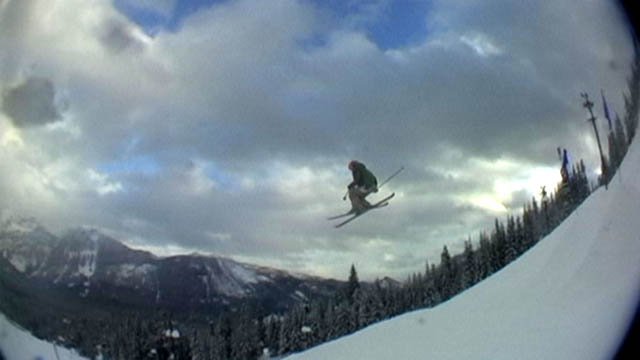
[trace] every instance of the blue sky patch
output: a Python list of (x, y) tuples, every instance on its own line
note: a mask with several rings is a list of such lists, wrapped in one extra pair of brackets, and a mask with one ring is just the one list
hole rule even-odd
[(427, 28), (426, 19), (429, 8), (429, 3), (422, 1), (401, 0), (397, 1), (391, 1), (385, 12), (381, 14), (379, 19), (367, 27), (368, 34), (371, 38), (382, 49), (398, 48), (416, 44), (424, 40), (427, 35)]
[[(320, 11), (330, 14), (338, 26), (342, 26), (363, 32), (383, 50), (413, 45), (423, 40), (427, 35), (426, 17), (431, 5), (429, 1), (413, 0), (361, 0), (357, 1), (345, 0), (307, 0)], [(174, 7), (169, 11), (161, 11), (151, 6), (146, 6), (134, 0), (114, 0), (114, 6), (121, 12), (151, 35), (163, 30), (178, 31), (186, 18), (199, 11), (232, 0), (177, 0)], [(301, 45), (307, 47), (320, 46), (324, 44), (322, 35), (318, 35)]]
[(364, 32), (374, 42), (383, 50), (408, 46), (421, 42), (428, 34), (426, 19), (431, 6), (430, 1), (414, 0), (394, 0), (390, 1), (372, 0), (351, 1), (345, 0), (309, 0), (319, 9), (330, 12), (339, 24), (345, 27)]
[(158, 174), (161, 170), (161, 166), (157, 160), (150, 156), (146, 155), (139, 155), (126, 158), (103, 164), (99, 168), (100, 171), (108, 174), (141, 174), (151, 176)]
[(114, 4), (115, 8), (141, 27), (149, 34), (154, 34), (161, 30), (178, 31), (184, 19), (198, 11), (216, 4), (223, 3), (230, 0), (177, 0), (174, 7), (168, 14), (164, 14), (151, 7), (145, 7), (135, 0), (114, 0)]

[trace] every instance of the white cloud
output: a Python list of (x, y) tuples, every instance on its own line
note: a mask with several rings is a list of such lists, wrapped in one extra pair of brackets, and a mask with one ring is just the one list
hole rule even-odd
[[(4, 91), (31, 78), (47, 79), (67, 105), (57, 121), (41, 128), (17, 129), (0, 113), (0, 193), (21, 212), (68, 225), (95, 223), (158, 249), (170, 242), (175, 249), (201, 249), (314, 272), (341, 276), (356, 259), (367, 275), (380, 271), (401, 272), (431, 256), (438, 258), (442, 243), (465, 237), (505, 207), (512, 209), (523, 191), (533, 194), (556, 177), (555, 148), (561, 145), (592, 160), (591, 128), (585, 127), (577, 92), (604, 87), (608, 94), (621, 93), (631, 52), (624, 30), (601, 1), (577, 8), (569, 1), (531, 3), (434, 1), (428, 23), (431, 32), (424, 44), (383, 52), (353, 25), (327, 23), (310, 2), (247, 0), (218, 3), (187, 18), (177, 32), (159, 32), (151, 39), (107, 1), (63, 0), (4, 1), (0, 12), (0, 88)], [(324, 219), (349, 207), (341, 198), (350, 179), (345, 163), (353, 158), (366, 162), (381, 178), (404, 164), (407, 170), (387, 187), (398, 194), (388, 209), (366, 216), (339, 232)], [(107, 171), (109, 164), (136, 163), (133, 159), (148, 159), (154, 171)], [(147, 2), (131, 4), (169, 16), (174, 2)], [(622, 112), (622, 100), (612, 97), (610, 106)], [(613, 71), (610, 65), (613, 60), (624, 65)], [(65, 213), (53, 211), (64, 202)], [(599, 24), (588, 21), (599, 13)], [(578, 33), (591, 40), (578, 42)]]
[(206, 173), (206, 162), (198, 161), (192, 161), (191, 166), (186, 171), (185, 181), (182, 185), (185, 192), (195, 196), (199, 196), (209, 194), (218, 186)]
[(19, 130), (10, 125), (8, 120), (6, 121), (0, 121), (0, 126), (1, 124), (0, 132), (2, 135), (0, 142), (3, 147), (7, 149), (20, 148), (25, 145)]
[(494, 43), (489, 37), (484, 34), (478, 33), (473, 33), (460, 36), (460, 41), (465, 44), (472, 48), (479, 56), (485, 57), (501, 55), (503, 52), (503, 50), (494, 44)]
[(123, 190), (123, 187), (121, 183), (116, 181), (110, 181), (108, 176), (104, 174), (98, 172), (93, 169), (87, 170), (88, 178), (93, 184), (94, 189), (98, 194), (102, 196), (119, 192)]

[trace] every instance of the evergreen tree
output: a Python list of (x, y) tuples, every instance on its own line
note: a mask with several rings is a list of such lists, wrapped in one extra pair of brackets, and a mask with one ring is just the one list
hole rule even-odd
[(458, 276), (457, 272), (457, 268), (452, 259), (449, 253), (447, 246), (445, 245), (442, 252), (441, 256), (440, 273), (440, 293), (442, 294), (443, 300), (447, 300), (453, 296), (459, 291), (459, 287), (457, 282)]
[(466, 289), (474, 285), (478, 280), (476, 258), (476, 253), (474, 252), (472, 242), (470, 238), (466, 242), (465, 240), (463, 257), (464, 261), (463, 280), (462, 288)]
[(227, 315), (223, 315), (217, 322), (214, 328), (212, 347), (213, 359), (227, 359), (231, 358), (231, 332), (232, 334), (231, 318)]
[(427, 262), (425, 275), (424, 279), (425, 285), (424, 284), (425, 300), (425, 305), (430, 307), (436, 305), (442, 301), (442, 298), (438, 291), (437, 286), (437, 269), (434, 263), (430, 265)]
[(524, 233), (522, 245), (522, 252), (524, 252), (533, 246), (538, 240), (540, 236), (541, 232), (541, 221), (538, 210), (538, 206), (534, 197), (532, 200), (531, 206), (527, 206), (523, 212), (523, 228)]
[(350, 333), (356, 329), (355, 315), (353, 313), (354, 307), (346, 302), (342, 302), (336, 306), (335, 311), (335, 320), (333, 328), (334, 338), (342, 336)]
[(503, 225), (496, 218), (494, 232), (492, 238), (492, 266), (495, 272), (505, 266), (506, 250), (506, 232)]
[(360, 288), (360, 285), (355, 267), (352, 263), (352, 265), (350, 270), (350, 274), (348, 280), (346, 292), (346, 296), (349, 303), (349, 304), (353, 304), (354, 300), (354, 295), (356, 291)]
[(551, 218), (550, 206), (549, 205), (551, 201), (543, 186), (541, 194), (542, 212), (542, 230), (541, 235), (545, 235), (549, 233), (552, 225)]
[(477, 263), (478, 271), (478, 279), (481, 280), (486, 278), (492, 274), (495, 270), (492, 264), (492, 252), (490, 240), (489, 236), (485, 232), (481, 232), (479, 239), (479, 246)]
[(577, 208), (588, 196), (590, 193), (590, 189), (585, 165), (582, 159), (573, 170), (573, 175), (569, 184), (569, 203), (563, 210), (562, 219), (566, 218), (573, 209)]
[(254, 311), (244, 306), (234, 317), (233, 327), (230, 338), (231, 344), (231, 358), (238, 359), (254, 359), (258, 357), (261, 352), (259, 338), (258, 323)]
[(269, 348), (269, 353), (274, 354), (279, 353), (279, 337), (282, 321), (280, 317), (274, 315), (270, 315), (262, 320), (264, 328), (264, 347)]
[[(375, 287), (374, 290), (358, 291), (357, 305), (358, 311), (358, 327), (361, 328), (369, 325), (382, 319), (383, 318), (382, 309), (382, 299), (379, 297), (380, 293)], [(377, 284), (373, 285), (377, 287)]]
[(505, 264), (509, 263), (516, 259), (519, 254), (519, 249), (520, 247), (518, 235), (516, 231), (516, 222), (513, 216), (509, 216), (507, 220), (506, 239), (505, 260)]
[(617, 169), (620, 165), (623, 159), (626, 154), (628, 148), (626, 132), (623, 124), (621, 120), (616, 113), (616, 119), (615, 121), (613, 138), (614, 144), (614, 154), (611, 160), (613, 166)]
[(282, 325), (280, 329), (279, 340), (279, 354), (285, 354), (293, 352), (300, 349), (300, 338), (299, 334), (303, 324), (300, 318), (298, 308), (295, 308), (287, 313), (283, 318)]
[(516, 258), (520, 256), (525, 250), (525, 243), (526, 233), (525, 231), (523, 222), (519, 216), (517, 217), (516, 218), (516, 243), (518, 244)]
[(431, 271), (430, 266), (428, 260), (425, 263), (425, 269), (424, 273), (422, 277), (422, 285), (420, 290), (422, 291), (421, 297), (422, 297), (423, 306), (430, 307), (434, 305), (433, 300), (434, 302), (432, 290), (433, 292), (432, 286), (433, 282), (431, 276)]
[(327, 312), (328, 302), (323, 300), (319, 300), (312, 303), (307, 314), (307, 325), (311, 326), (313, 330), (312, 338), (314, 343), (318, 343), (326, 341), (328, 333), (328, 329), (330, 325), (326, 316)]
[(329, 299), (326, 306), (325, 311), (324, 317), (326, 326), (326, 331), (325, 338), (326, 340), (333, 339), (340, 336), (337, 325), (338, 322), (337, 311), (338, 306), (335, 299)]

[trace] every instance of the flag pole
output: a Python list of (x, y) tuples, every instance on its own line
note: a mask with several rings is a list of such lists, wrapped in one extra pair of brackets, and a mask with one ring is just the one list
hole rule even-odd
[(613, 132), (613, 127), (609, 111), (605, 96), (604, 95), (604, 91), (605, 90), (601, 89), (601, 93), (603, 104), (604, 114), (606, 119), (607, 119), (608, 123), (609, 133)]

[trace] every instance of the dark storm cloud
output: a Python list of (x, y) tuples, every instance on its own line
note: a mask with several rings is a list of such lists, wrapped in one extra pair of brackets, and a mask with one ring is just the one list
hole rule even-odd
[(14, 125), (18, 127), (30, 127), (43, 125), (57, 121), (61, 119), (61, 115), (59, 110), (56, 105), (56, 101), (55, 97), (56, 93), (54, 85), (51, 80), (45, 78), (35, 77), (31, 77), (22, 83), (6, 90), (2, 95), (2, 109), (11, 119)]
[[(499, 48), (503, 49), (503, 55), (488, 58), (485, 64), (490, 67), (489, 73), (480, 69), (481, 73), (489, 75), (478, 88), (478, 82), (469, 81), (470, 89), (479, 89), (473, 96), (465, 96), (466, 101), (458, 106), (464, 107), (475, 99), (491, 111), (481, 111), (478, 117), (478, 125), (486, 122), (506, 125), (502, 133), (510, 135), (497, 142), (498, 146), (529, 156), (539, 154), (545, 149), (546, 141), (553, 138), (557, 141), (574, 136), (584, 113), (578, 96), (581, 91), (597, 91), (596, 86), (605, 88), (612, 87), (622, 79), (628, 68), (616, 69), (606, 64), (621, 61), (621, 53), (629, 60), (629, 33), (621, 24), (620, 15), (612, 5), (602, 1), (594, 1), (577, 8), (572, 2), (555, 1), (542, 3), (534, 2), (494, 1), (489, 3), (478, 1), (443, 2), (436, 2), (430, 21), (435, 27), (482, 40), (474, 34), (483, 34)], [(514, 146), (522, 136), (533, 136), (534, 141), (529, 141), (523, 146)], [(575, 124), (570, 127), (566, 122), (575, 118)], [(486, 130), (495, 132), (499, 128), (489, 126)], [(490, 87), (496, 85), (498, 89), (494, 91)], [(480, 138), (492, 140), (491, 136)], [(509, 133), (514, 130), (519, 136)], [(619, 96), (616, 101), (620, 104)]]
[(115, 53), (119, 53), (128, 49), (139, 51), (143, 49), (143, 44), (134, 34), (134, 27), (129, 24), (127, 24), (117, 21), (110, 21), (105, 24), (101, 30), (100, 40), (107, 49)]
[(0, 10), (3, 10), (0, 14), (0, 20), (2, 20), (2, 33), (0, 33), (0, 38), (6, 38), (6, 41), (11, 41), (11, 39), (21, 39), (31, 30), (30, 27), (36, 20), (33, 16), (33, 12), (37, 3), (37, 0), (26, 0), (20, 1), (8, 0), (0, 3)]

